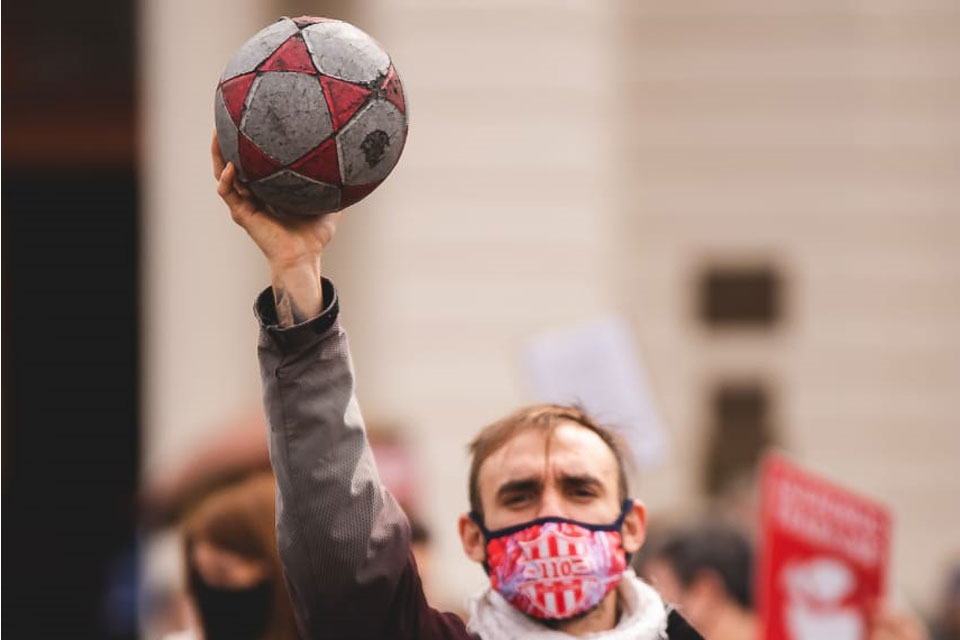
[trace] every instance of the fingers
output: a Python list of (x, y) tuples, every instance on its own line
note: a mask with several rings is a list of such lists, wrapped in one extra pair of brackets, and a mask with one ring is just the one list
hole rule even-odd
[(226, 164), (223, 158), (220, 148), (216, 131), (214, 131), (211, 146), (211, 154), (213, 162), (213, 171), (215, 179), (219, 180)]
[(241, 195), (234, 186), (236, 169), (232, 163), (227, 163), (219, 177), (217, 192), (227, 205), (235, 222), (242, 224), (245, 217), (253, 210), (248, 199)]
[[(213, 162), (213, 170), (214, 178), (219, 181), (227, 165), (220, 149), (216, 131), (214, 131), (213, 138), (211, 144), (211, 155)], [(252, 192), (244, 185), (234, 178), (234, 188), (243, 198), (251, 198)]]
[(324, 220), (326, 225), (334, 231), (343, 215), (344, 211), (336, 211), (338, 212), (327, 213), (322, 216)]
[(217, 177), (218, 182), (217, 191), (218, 195), (225, 199), (230, 195), (230, 192), (234, 191), (233, 184), (235, 169), (232, 163), (228, 163)]
[(235, 168), (232, 163), (228, 163), (219, 176), (217, 190), (218, 195), (231, 207), (240, 204), (243, 199), (234, 186)]
[(343, 211), (325, 214), (318, 216), (316, 220), (308, 223), (314, 225), (315, 234), (323, 247), (331, 242), (336, 232), (337, 225), (343, 215)]

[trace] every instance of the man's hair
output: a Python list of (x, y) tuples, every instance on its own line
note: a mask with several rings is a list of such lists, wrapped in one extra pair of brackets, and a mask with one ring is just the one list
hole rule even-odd
[(523, 432), (530, 430), (535, 430), (545, 433), (548, 448), (552, 433), (562, 422), (571, 422), (590, 430), (599, 436), (612, 452), (616, 460), (618, 471), (618, 487), (621, 500), (625, 499), (629, 492), (625, 463), (624, 448), (619, 437), (612, 431), (594, 422), (584, 410), (578, 407), (552, 404), (538, 404), (522, 407), (501, 419), (483, 428), (468, 446), (468, 451), (472, 457), (469, 476), (469, 495), (471, 510), (478, 514), (483, 514), (478, 478), (481, 465), (487, 458), (513, 438)]
[(752, 580), (753, 554), (752, 547), (747, 537), (734, 527), (717, 523), (709, 523), (692, 527), (670, 536), (653, 556), (666, 561), (671, 567), (684, 588), (690, 587), (704, 571), (712, 571), (720, 578), (729, 597), (746, 610), (752, 609)]

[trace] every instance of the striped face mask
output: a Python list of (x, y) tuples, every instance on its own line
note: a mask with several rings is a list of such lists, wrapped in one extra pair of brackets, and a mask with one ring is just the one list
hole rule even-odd
[(627, 565), (627, 556), (622, 546), (621, 525), (632, 504), (632, 500), (626, 500), (616, 521), (608, 525), (593, 525), (557, 517), (548, 517), (491, 532), (487, 530), (478, 514), (471, 512), (471, 517), (480, 527), (486, 541), (486, 566), (493, 588), (517, 609), (535, 618), (547, 620), (563, 620), (586, 612), (597, 606), (618, 583)]

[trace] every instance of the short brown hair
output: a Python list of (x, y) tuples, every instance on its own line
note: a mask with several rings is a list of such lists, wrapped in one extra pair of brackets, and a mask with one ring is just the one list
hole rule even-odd
[(503, 418), (483, 428), (468, 446), (468, 451), (472, 457), (469, 476), (469, 495), (471, 511), (483, 515), (482, 506), (478, 481), (480, 467), (486, 459), (515, 436), (527, 430), (534, 429), (547, 433), (548, 443), (550, 435), (559, 424), (566, 421), (572, 422), (584, 427), (597, 434), (614, 454), (618, 469), (618, 486), (621, 499), (625, 499), (629, 492), (625, 463), (624, 448), (620, 437), (611, 430), (598, 424), (581, 407), (553, 404), (536, 404), (522, 407)]

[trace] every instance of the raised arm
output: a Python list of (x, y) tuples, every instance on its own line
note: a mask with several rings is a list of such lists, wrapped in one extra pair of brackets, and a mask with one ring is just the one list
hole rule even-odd
[(212, 152), (219, 193), (230, 209), (232, 218), (245, 229), (267, 258), (273, 286), (258, 297), (256, 311), (261, 324), (259, 355), (272, 463), (278, 483), (278, 546), (295, 611), (306, 638), (466, 638), (463, 626), (453, 617), (436, 613), (427, 606), (409, 546), (409, 526), (400, 508), (380, 483), (354, 392), (354, 378), (346, 336), (337, 322), (338, 302), (333, 285), (321, 277), (322, 249), (332, 240), (340, 214), (331, 214), (318, 218), (280, 219), (261, 210), (243, 187), (235, 183), (233, 166), (224, 164), (214, 137)]
[(405, 517), (388, 492), (382, 489), (364, 433), (363, 423), (354, 392), (354, 380), (346, 338), (336, 321), (337, 299), (331, 283), (323, 281), (323, 298), (327, 304), (322, 314), (286, 329), (276, 325), (282, 311), (271, 298), (280, 294), (265, 291), (258, 300), (257, 311), (262, 325), (259, 352), (265, 406), (270, 432), (270, 453), (278, 484), (278, 544), (292, 598), (301, 623), (310, 638), (344, 637), (381, 638), (400, 579), (408, 572), (409, 534)]

